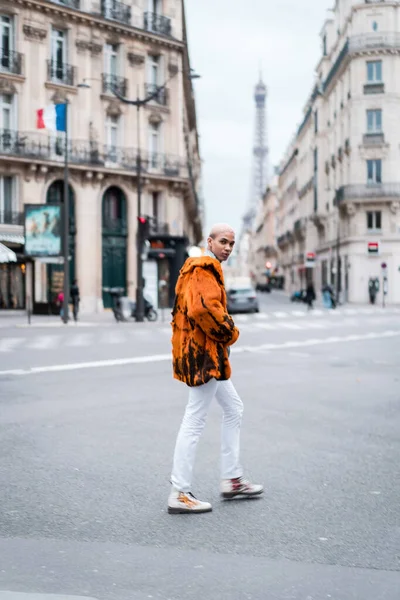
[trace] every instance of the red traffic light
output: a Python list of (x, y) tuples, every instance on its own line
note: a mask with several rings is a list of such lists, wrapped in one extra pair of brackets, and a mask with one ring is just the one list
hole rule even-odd
[(138, 219), (139, 223), (143, 225), (146, 224), (147, 220), (145, 217), (138, 217)]

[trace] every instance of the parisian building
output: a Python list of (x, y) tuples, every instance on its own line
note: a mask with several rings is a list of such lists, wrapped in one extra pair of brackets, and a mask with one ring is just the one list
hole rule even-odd
[[(183, 0), (0, 0), (0, 309), (24, 309), (29, 297), (36, 312), (54, 311), (57, 295), (62, 288), (63, 268), (60, 259), (28, 258), (24, 253), (24, 206), (34, 204), (62, 204), (65, 155), (65, 133), (37, 129), (37, 110), (53, 104), (68, 103), (69, 221), (69, 270), (71, 281), (77, 279), (80, 290), (82, 312), (93, 313), (111, 306), (110, 287), (122, 287), (126, 296), (134, 298), (136, 285), (136, 235), (139, 217), (149, 217), (149, 242), (144, 259), (145, 288), (156, 304), (171, 305), (177, 276), (189, 247), (201, 242), (203, 209), (199, 192), (201, 171), (194, 95), (188, 49)], [(139, 215), (137, 205), (139, 149), (141, 157), (142, 202)], [(131, 100), (144, 99), (154, 97), (139, 109), (122, 101), (120, 97)], [(9, 251), (16, 256), (18, 262), (6, 262)]]
[(400, 303), (400, 172), (398, 168), (400, 157), (399, 133), (400, 83), (397, 73), (400, 68), (400, 7), (399, 2), (366, 0), (337, 0), (329, 18), (324, 24), (321, 35), (321, 57), (316, 69), (316, 81), (305, 107), (303, 120), (289, 145), (281, 166), (277, 192), (278, 200), (275, 238), (268, 241), (279, 251), (279, 264), (285, 275), (285, 285), (288, 292), (304, 287), (311, 280), (318, 293), (327, 283), (340, 293), (340, 300), (356, 303), (368, 303), (370, 281), (377, 281), (379, 286), (378, 302), (383, 301), (383, 288), (388, 292), (385, 298), (388, 303)]

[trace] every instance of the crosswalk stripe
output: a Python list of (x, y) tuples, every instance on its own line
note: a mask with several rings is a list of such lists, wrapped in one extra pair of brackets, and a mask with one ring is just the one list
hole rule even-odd
[(268, 315), (266, 313), (262, 313), (263, 312), (259, 313), (255, 313), (255, 315), (254, 316), (256, 320), (263, 320), (268, 319)]
[(77, 334), (67, 341), (66, 346), (73, 347), (81, 347), (90, 345), (91, 342), (93, 338), (94, 337), (90, 334)]
[(274, 330), (278, 328), (278, 323), (273, 323), (275, 324), (269, 323), (255, 323), (254, 326), (259, 329), (272, 330)]
[(126, 341), (126, 337), (123, 334), (115, 332), (116, 331), (112, 332), (108, 331), (110, 332), (104, 333), (101, 337), (101, 343), (110, 344), (118, 344), (122, 343)]
[(58, 346), (60, 342), (61, 336), (55, 335), (48, 335), (46, 336), (40, 336), (35, 339), (31, 340), (27, 345), (28, 348), (38, 350), (44, 350), (54, 348)]
[(284, 318), (288, 316), (288, 313), (279, 311), (271, 313), (276, 317), (279, 318)]
[(321, 316), (325, 313), (322, 310), (318, 309), (314, 309), (310, 314), (314, 316)]
[(279, 322), (279, 326), (282, 328), (288, 329), (291, 330), (300, 330), (305, 328), (303, 323), (299, 324), (301, 323), (289, 322)]
[(304, 311), (291, 311), (291, 313), (293, 316), (300, 317), (305, 317), (307, 313)]
[(247, 322), (249, 319), (249, 315), (245, 314), (237, 314), (239, 315), (234, 315), (233, 317), (236, 322)]
[(314, 329), (325, 329), (330, 327), (330, 324), (329, 324), (324, 321), (315, 321), (307, 323), (307, 328)]
[(19, 345), (25, 342), (27, 340), (24, 338), (5, 338), (2, 340), (0, 340), (0, 352), (8, 352), (12, 351)]

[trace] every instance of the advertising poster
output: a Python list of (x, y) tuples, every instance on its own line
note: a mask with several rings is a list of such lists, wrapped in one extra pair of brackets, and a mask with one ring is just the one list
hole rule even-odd
[(44, 257), (59, 256), (62, 252), (61, 229), (61, 205), (48, 204), (42, 205), (25, 205), (25, 255), (33, 257)]

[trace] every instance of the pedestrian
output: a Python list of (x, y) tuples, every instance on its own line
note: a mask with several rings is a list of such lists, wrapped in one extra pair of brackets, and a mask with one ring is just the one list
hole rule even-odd
[(231, 368), (229, 360), (229, 347), (237, 341), (240, 334), (227, 310), (226, 296), (221, 263), (229, 258), (235, 243), (235, 233), (229, 225), (221, 224), (213, 227), (207, 241), (207, 251), (205, 256), (187, 259), (178, 277), (172, 324), (173, 367), (174, 377), (189, 386), (189, 399), (176, 442), (171, 479), (172, 488), (168, 499), (168, 512), (172, 514), (181, 513), (204, 513), (212, 510), (211, 504), (197, 500), (192, 493), (192, 477), (197, 445), (204, 426), (211, 401), (215, 397), (223, 410), (221, 450), (221, 495), (225, 500), (239, 496), (254, 497), (263, 493), (263, 486), (250, 483), (245, 479), (239, 462), (240, 432), (243, 404), (231, 381)]
[(74, 279), (70, 292), (73, 308), (73, 317), (75, 322), (77, 322), (78, 318), (79, 306), (80, 300), (80, 296), (78, 284), (76, 279)]
[(60, 312), (59, 314), (61, 319), (63, 320), (64, 312), (63, 306), (64, 300), (64, 295), (63, 291), (60, 291), (57, 297), (57, 304), (60, 308)]
[(307, 286), (306, 293), (306, 302), (308, 306), (309, 309), (313, 309), (313, 304), (316, 298), (316, 295), (313, 283), (309, 282)]

